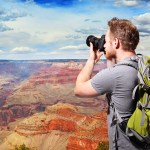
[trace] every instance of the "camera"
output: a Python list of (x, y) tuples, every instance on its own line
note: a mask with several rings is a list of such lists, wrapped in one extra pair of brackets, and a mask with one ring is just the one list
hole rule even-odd
[(93, 45), (93, 48), (96, 49), (97, 49), (102, 52), (105, 52), (104, 48), (105, 50), (104, 46), (105, 42), (105, 35), (102, 35), (101, 38), (98, 38), (92, 35), (89, 35), (86, 40), (87, 47), (88, 46), (90, 46), (90, 41)]

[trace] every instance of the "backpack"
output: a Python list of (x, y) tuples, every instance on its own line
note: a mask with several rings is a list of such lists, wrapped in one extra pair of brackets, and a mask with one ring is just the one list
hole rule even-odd
[(148, 56), (141, 55), (138, 60), (138, 84), (134, 89), (132, 98), (137, 101), (136, 109), (135, 110), (127, 122), (126, 133), (129, 138), (134, 136), (139, 140), (147, 144), (150, 144), (150, 57)]
[(150, 145), (150, 58), (149, 56), (139, 55), (141, 56), (131, 58), (130, 60), (133, 61), (138, 62), (138, 67), (135, 66), (128, 62), (117, 64), (114, 66), (122, 65), (126, 65), (134, 68), (137, 69), (138, 73), (137, 75), (138, 77), (138, 84), (134, 89), (132, 95), (132, 100), (135, 102), (136, 106), (136, 107), (132, 115), (128, 118), (122, 118), (119, 113), (117, 109), (115, 107), (113, 102), (111, 102), (111, 105), (113, 109), (113, 116), (111, 125), (118, 124), (118, 125), (124, 133), (125, 132), (128, 137), (133, 140), (133, 139), (135, 136), (137, 140), (135, 141), (140, 141), (140, 142), (145, 144)]

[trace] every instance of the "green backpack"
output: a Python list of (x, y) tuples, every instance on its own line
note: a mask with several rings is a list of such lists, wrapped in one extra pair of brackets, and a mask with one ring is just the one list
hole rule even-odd
[(140, 140), (142, 142), (146, 142), (144, 143), (150, 144), (150, 57), (148, 56), (141, 55), (139, 58), (138, 63), (138, 85), (134, 88), (133, 95), (133, 99), (137, 101), (137, 105), (135, 110), (131, 117), (129, 118), (126, 129), (126, 135), (127, 133), (128, 137), (132, 137), (134, 136)]

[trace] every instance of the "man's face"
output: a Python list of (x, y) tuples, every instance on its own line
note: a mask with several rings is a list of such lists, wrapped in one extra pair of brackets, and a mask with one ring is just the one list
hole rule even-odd
[(106, 59), (111, 60), (112, 58), (116, 58), (116, 52), (113, 47), (113, 39), (110, 35), (110, 31), (109, 29), (106, 33), (105, 37), (105, 41), (106, 43), (104, 45), (105, 51), (105, 55)]

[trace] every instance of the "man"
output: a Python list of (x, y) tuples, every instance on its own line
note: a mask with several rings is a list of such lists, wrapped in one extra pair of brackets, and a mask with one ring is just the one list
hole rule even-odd
[(117, 123), (119, 119), (117, 113), (123, 120), (127, 120), (133, 112), (135, 108), (136, 103), (132, 99), (132, 92), (134, 88), (137, 84), (137, 58), (135, 50), (139, 42), (139, 33), (136, 27), (129, 20), (113, 18), (107, 23), (109, 27), (106, 33), (104, 46), (105, 50), (105, 56), (107, 60), (107, 68), (101, 71), (97, 74), (91, 79), (92, 72), (95, 65), (103, 54), (103, 53), (98, 50), (93, 49), (92, 43), (90, 43), (90, 52), (89, 57), (84, 67), (79, 74), (77, 78), (76, 85), (74, 91), (76, 96), (83, 97), (94, 97), (99, 95), (106, 94), (108, 101), (109, 105), (108, 112), (108, 126), (109, 148), (111, 150), (143, 150), (145, 146), (128, 138), (125, 133), (125, 127)]

